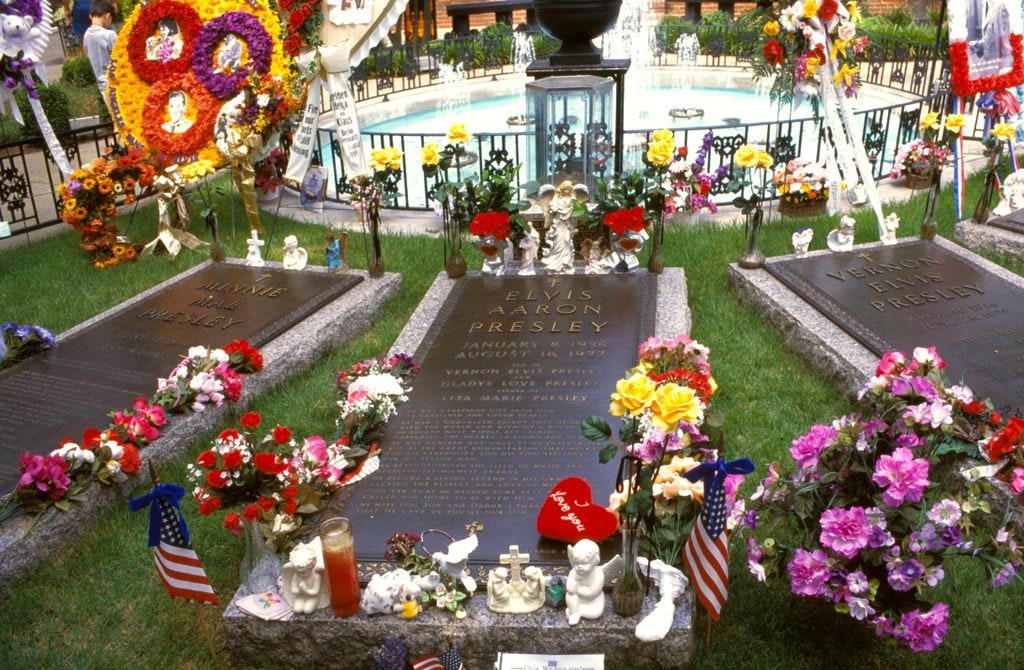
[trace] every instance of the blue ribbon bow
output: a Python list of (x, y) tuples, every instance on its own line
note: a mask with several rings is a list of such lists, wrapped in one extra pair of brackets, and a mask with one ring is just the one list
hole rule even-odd
[(726, 462), (722, 457), (716, 461), (709, 463), (703, 463), (685, 473), (685, 477), (692, 483), (703, 479), (706, 497), (710, 497), (710, 492), (718, 487), (722, 486), (727, 475), (734, 474), (748, 474), (754, 471), (756, 465), (748, 458), (744, 458)]
[(151, 504), (162, 499), (172, 506), (178, 515), (180, 530), (186, 542), (190, 542), (187, 527), (182, 516), (179, 505), (179, 501), (185, 494), (184, 488), (174, 484), (158, 484), (150, 493), (128, 500), (131, 511), (138, 511), (148, 506), (150, 507), (149, 532), (149, 547), (157, 547), (160, 542), (160, 530), (161, 526), (159, 505)]

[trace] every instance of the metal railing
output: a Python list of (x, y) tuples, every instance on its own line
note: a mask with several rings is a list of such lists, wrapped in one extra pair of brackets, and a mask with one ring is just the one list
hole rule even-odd
[[(894, 40), (881, 40), (868, 46), (861, 65), (864, 82), (914, 95), (914, 99), (856, 113), (856, 126), (873, 160), (876, 179), (885, 175), (895, 145), (916, 136), (919, 116), (940, 101), (932, 91), (936, 82), (945, 80), (948, 67), (935, 46)], [(492, 78), (515, 71), (511, 59), (511, 37), (486, 35), (374, 50), (351, 74), (352, 87), (358, 101), (385, 100), (390, 94), (440, 85), (440, 64), (456, 67), (461, 63), (467, 79)], [(25, 235), (60, 223), (59, 212), (61, 203), (56, 191), (63, 178), (38, 137), (0, 142), (0, 220), (9, 221), (13, 235)], [(745, 142), (763, 146), (779, 161), (798, 156), (823, 160), (827, 146), (819, 124), (809, 116), (778, 121), (732, 126), (687, 127), (677, 130), (677, 141), (694, 149), (709, 129), (717, 136), (708, 161), (709, 169), (730, 164), (737, 148)], [(699, 27), (703, 50), (697, 61), (699, 67), (744, 68), (749, 64), (754, 35), (734, 27)], [(472, 138), (478, 161), (461, 169), (462, 176), (469, 176), (485, 168), (507, 162), (523, 164), (528, 131), (520, 130), (492, 134), (482, 133)], [(117, 140), (110, 125), (97, 125), (59, 135), (73, 165), (89, 162)], [(331, 171), (331, 198), (343, 198), (348, 179), (341, 164), (338, 141), (332, 129), (318, 130), (319, 158)], [(403, 150), (406, 159), (417, 156), (422, 145), (442, 139), (441, 134), (363, 132), (364, 143), (370, 147), (395, 146)], [(426, 209), (426, 180), (415, 161), (408, 170), (403, 168), (393, 208)], [(679, 65), (679, 58), (663, 32), (656, 28), (647, 32), (652, 66), (670, 67)], [(627, 128), (624, 144), (626, 170), (640, 166), (640, 153), (653, 128)], [(557, 43), (538, 34), (533, 38), (538, 59), (546, 56)], [(724, 202), (732, 198), (718, 192), (718, 200)]]

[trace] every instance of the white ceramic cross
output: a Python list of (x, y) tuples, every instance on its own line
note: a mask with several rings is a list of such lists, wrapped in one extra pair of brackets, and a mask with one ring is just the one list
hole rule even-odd
[(529, 562), (530, 558), (529, 554), (520, 554), (518, 545), (510, 545), (509, 553), (499, 555), (500, 564), (507, 564), (511, 566), (511, 579), (510, 583), (522, 582), (521, 571), (521, 566)]

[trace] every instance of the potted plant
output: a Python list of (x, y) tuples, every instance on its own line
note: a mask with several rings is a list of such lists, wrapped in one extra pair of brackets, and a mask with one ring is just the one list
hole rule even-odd
[(256, 189), (258, 199), (262, 201), (275, 199), (278, 195), (280, 187), (284, 184), (283, 176), (287, 166), (288, 156), (280, 147), (276, 147), (265, 158), (254, 165), (254, 185)]
[(773, 178), (773, 182), (780, 197), (779, 212), (786, 216), (799, 217), (816, 216), (824, 213), (829, 194), (825, 169), (823, 165), (797, 158), (776, 167)]
[(890, 178), (896, 179), (905, 174), (908, 188), (917, 189), (927, 188), (932, 183), (932, 176), (935, 171), (940, 170), (951, 153), (953, 143), (959, 133), (964, 121), (963, 115), (949, 115), (940, 123), (938, 112), (930, 112), (923, 117), (920, 124), (921, 137), (898, 146)]

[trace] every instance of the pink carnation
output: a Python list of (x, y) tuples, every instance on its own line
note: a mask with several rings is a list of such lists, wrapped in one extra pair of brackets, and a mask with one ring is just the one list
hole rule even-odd
[(325, 440), (319, 436), (312, 436), (304, 439), (303, 448), (305, 454), (318, 464), (322, 464), (328, 460), (327, 446)]
[(876, 369), (875, 376), (889, 376), (899, 371), (906, 362), (906, 358), (904, 354), (900, 352), (891, 351), (885, 353), (882, 357)]
[(819, 455), (824, 451), (837, 434), (836, 428), (819, 424), (812, 427), (809, 432), (793, 441), (789, 451), (794, 460), (799, 464), (801, 470), (806, 471), (817, 468)]
[(897, 507), (906, 502), (917, 502), (921, 500), (924, 490), (930, 483), (928, 479), (929, 463), (926, 459), (915, 459), (910, 449), (900, 446), (890, 455), (881, 456), (878, 460), (872, 480), (886, 491), (882, 498), (888, 506)]
[(1012, 490), (1019, 494), (1024, 493), (1024, 467), (1017, 467), (1012, 470), (1010, 484)]
[(34, 489), (53, 500), (58, 500), (63, 497), (71, 482), (66, 473), (70, 465), (63, 459), (58, 456), (45, 456), (24, 452), (19, 459), (21, 474), (16, 490), (20, 492), (27, 489)]
[(893, 632), (894, 637), (899, 641), (908, 645), (912, 650), (917, 652), (932, 651), (940, 645), (948, 631), (947, 623), (949, 610), (947, 605), (941, 602), (935, 604), (927, 614), (921, 614), (920, 610), (913, 610), (902, 615), (900, 624)]
[(830, 577), (830, 570), (828, 566), (828, 558), (824, 551), (819, 549), (809, 552), (802, 548), (797, 548), (793, 558), (789, 563), (787, 568), (790, 575), (792, 592), (797, 595), (816, 596), (824, 595), (826, 591), (825, 585)]
[(853, 507), (849, 509), (835, 508), (829, 508), (820, 517), (821, 532), (819, 540), (822, 544), (848, 559), (855, 557), (859, 550), (867, 546), (872, 534), (872, 525), (863, 507)]

